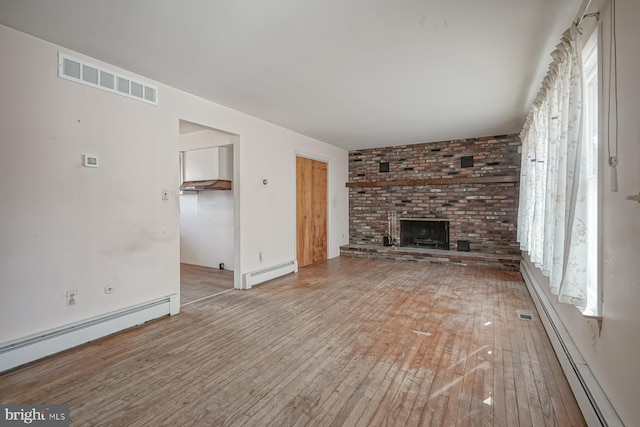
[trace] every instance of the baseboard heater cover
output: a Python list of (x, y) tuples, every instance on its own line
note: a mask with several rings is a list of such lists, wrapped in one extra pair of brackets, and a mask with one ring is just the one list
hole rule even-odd
[(537, 309), (541, 320), (567, 379), (586, 421), (588, 426), (624, 427), (608, 398), (582, 356), (551, 303), (542, 289), (531, 269), (533, 268), (528, 261), (522, 260), (520, 269), (527, 287)]
[(291, 273), (296, 273), (298, 270), (297, 260), (294, 260), (263, 269), (244, 274), (244, 288), (249, 289), (253, 286), (282, 276)]
[(178, 313), (179, 307), (179, 301), (176, 293), (166, 297), (110, 313), (80, 322), (64, 326), (50, 331), (6, 343), (0, 345), (0, 373), (42, 358), (141, 324), (166, 315)]

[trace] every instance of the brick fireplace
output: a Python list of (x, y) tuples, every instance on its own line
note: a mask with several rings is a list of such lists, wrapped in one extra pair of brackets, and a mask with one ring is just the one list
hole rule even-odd
[[(517, 135), (500, 136), (359, 150), (349, 152), (349, 198), (350, 202), (349, 245), (341, 248), (344, 255), (358, 255), (358, 250), (371, 249), (384, 254), (386, 258), (393, 258), (393, 249), (410, 247), (412, 253), (450, 250), (449, 257), (458, 255), (468, 257), (477, 255), (481, 258), (520, 259), (519, 245), (516, 241), (516, 229), (520, 168), (519, 139)], [(411, 243), (403, 241), (402, 225), (411, 229), (413, 222), (424, 222), (417, 234), (424, 234), (430, 226), (424, 225), (429, 222), (447, 226), (447, 237), (436, 242), (430, 237), (413, 237)]]

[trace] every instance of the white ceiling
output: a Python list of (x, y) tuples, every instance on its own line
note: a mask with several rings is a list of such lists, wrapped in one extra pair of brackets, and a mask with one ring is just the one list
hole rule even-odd
[(527, 112), (550, 61), (549, 53), (576, 15), (582, 0), (149, 0), (0, 0), (0, 23), (312, 137), (349, 149), (395, 145), (519, 132)]

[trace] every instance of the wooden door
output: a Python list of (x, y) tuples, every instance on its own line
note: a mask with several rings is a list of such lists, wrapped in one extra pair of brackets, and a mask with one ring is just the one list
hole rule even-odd
[(297, 256), (298, 266), (302, 267), (313, 263), (313, 250), (312, 213), (312, 174), (313, 176), (312, 160), (300, 157), (296, 157), (296, 224)]
[(326, 260), (327, 256), (327, 163), (312, 160), (312, 210), (313, 222), (312, 226), (313, 242), (313, 263), (320, 261)]
[(296, 157), (296, 217), (297, 253), (298, 266), (302, 267), (326, 259), (327, 253), (327, 163), (301, 157)]

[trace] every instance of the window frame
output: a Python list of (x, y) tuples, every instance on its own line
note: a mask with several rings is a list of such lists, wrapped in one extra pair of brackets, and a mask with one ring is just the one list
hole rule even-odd
[[(596, 210), (596, 229), (595, 234), (596, 238), (595, 249), (595, 304), (592, 303), (593, 298), (587, 297), (587, 308), (593, 310), (581, 313), (586, 317), (600, 319), (602, 314), (603, 291), (602, 286), (602, 238), (602, 223), (601, 219), (602, 209), (603, 179), (604, 160), (603, 137), (603, 92), (602, 29), (602, 25), (598, 24), (593, 29), (592, 33), (584, 38), (585, 42), (582, 49), (584, 77), (583, 101), (586, 105), (587, 86), (593, 76), (589, 76), (588, 67), (592, 68), (597, 86), (596, 116), (597, 134), (596, 165), (596, 189), (597, 193), (595, 202)], [(586, 125), (588, 108), (584, 108), (584, 122)], [(588, 126), (583, 126), (585, 131)]]

